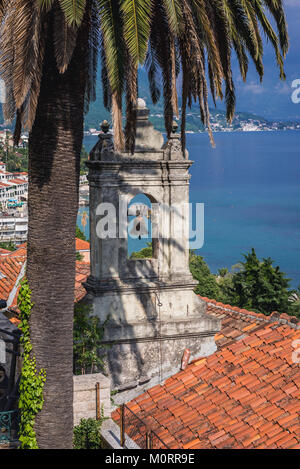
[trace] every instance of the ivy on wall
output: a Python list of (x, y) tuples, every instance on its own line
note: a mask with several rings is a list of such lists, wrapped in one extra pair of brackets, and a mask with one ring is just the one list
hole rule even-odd
[(21, 414), (19, 433), (20, 449), (38, 449), (34, 425), (36, 416), (42, 409), (44, 401), (43, 396), (43, 390), (46, 379), (46, 371), (42, 368), (38, 373), (35, 358), (32, 354), (32, 346), (30, 338), (30, 333), (29, 320), (33, 304), (31, 301), (31, 292), (26, 279), (21, 282), (21, 286), (18, 298), (18, 305), (20, 312), (20, 316), (21, 322), (19, 326), (22, 331), (21, 344), (23, 349), (22, 354), (23, 361), (19, 389), (19, 407)]

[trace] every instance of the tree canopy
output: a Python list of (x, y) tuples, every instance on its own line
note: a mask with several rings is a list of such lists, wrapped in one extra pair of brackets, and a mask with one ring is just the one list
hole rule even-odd
[[(104, 105), (112, 112), (114, 129), (115, 148), (133, 149), (135, 134), (135, 107), (138, 94), (137, 72), (139, 64), (147, 67), (152, 100), (157, 103), (162, 89), (166, 132), (170, 134), (174, 115), (179, 115), (177, 80), (180, 75), (181, 87), (181, 124), (183, 147), (185, 143), (186, 108), (194, 100), (199, 102), (201, 118), (212, 139), (209, 120), (208, 87), (215, 102), (217, 98), (226, 99), (227, 117), (231, 122), (235, 109), (235, 92), (231, 66), (233, 53), (237, 57), (242, 78), (246, 81), (249, 59), (254, 63), (261, 80), (264, 74), (263, 59), (263, 33), (274, 48), (280, 78), (285, 79), (283, 61), (288, 49), (288, 34), (282, 0), (48, 0), (0, 0), (0, 21), (1, 27), (0, 52), (0, 74), (6, 84), (7, 98), (4, 108), (5, 119), (12, 119), (17, 115), (15, 139), (19, 138), (22, 125), (30, 130), (35, 118), (45, 55), (45, 40), (49, 13), (54, 14), (53, 46), (59, 72), (64, 73), (71, 62), (79, 31), (82, 26), (87, 26), (89, 37), (85, 68), (87, 77), (86, 90), (86, 105), (95, 98), (95, 85), (98, 51), (101, 56)], [(122, 95), (126, 95), (126, 115), (125, 142), (122, 127)]]

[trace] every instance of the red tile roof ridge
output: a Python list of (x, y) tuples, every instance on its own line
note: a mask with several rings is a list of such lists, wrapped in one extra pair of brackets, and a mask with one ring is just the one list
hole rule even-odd
[(289, 315), (285, 313), (281, 313), (281, 314), (276, 311), (272, 312), (270, 316), (268, 316), (262, 313), (258, 313), (244, 309), (222, 303), (212, 299), (198, 295), (203, 300), (209, 305), (222, 310), (226, 311), (240, 314), (242, 316), (246, 316), (254, 319), (259, 321), (263, 321), (267, 323), (273, 323), (277, 322), (281, 324), (285, 324), (295, 329), (300, 329), (300, 320), (295, 316)]

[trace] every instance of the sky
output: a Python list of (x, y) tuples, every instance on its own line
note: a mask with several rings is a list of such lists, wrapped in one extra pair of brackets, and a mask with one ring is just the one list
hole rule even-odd
[[(285, 69), (287, 77), (286, 81), (282, 82), (279, 78), (279, 74), (273, 50), (269, 44), (265, 43), (265, 52), (264, 56), (265, 74), (262, 85), (260, 82), (253, 65), (250, 64), (247, 82), (243, 82), (239, 74), (237, 63), (234, 67), (235, 71), (235, 82), (237, 98), (237, 111), (249, 112), (271, 120), (300, 120), (300, 104), (295, 104), (292, 100), (292, 95), (295, 89), (291, 87), (294, 80), (300, 79), (300, 0), (283, 0), (287, 17), (290, 40), (290, 49), (287, 56), (285, 64)], [(4, 95), (0, 79), (0, 103), (3, 101)], [(217, 107), (224, 110), (224, 103), (218, 102)], [(97, 104), (99, 107), (99, 102), (97, 99)]]
[(300, 104), (293, 103), (291, 97), (294, 90), (291, 85), (293, 81), (300, 78), (300, 0), (284, 0), (290, 38), (290, 49), (286, 58), (285, 67), (287, 78), (285, 82), (280, 81), (273, 50), (267, 43), (265, 49), (264, 61), (265, 67), (265, 76), (261, 85), (253, 66), (250, 67), (247, 82), (243, 83), (236, 70), (237, 111), (247, 111), (271, 119), (283, 119), (300, 120)]

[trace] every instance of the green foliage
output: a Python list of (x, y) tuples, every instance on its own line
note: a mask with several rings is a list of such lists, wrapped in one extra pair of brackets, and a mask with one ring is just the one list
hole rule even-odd
[(198, 255), (192, 250), (190, 253), (190, 270), (194, 278), (198, 281), (198, 285), (195, 290), (195, 293), (205, 297), (216, 299), (222, 302), (223, 298), (222, 293), (214, 275), (210, 271), (202, 256)]
[(119, 2), (112, 0), (98, 0), (99, 8), (99, 17), (104, 46), (103, 55), (103, 61), (107, 69), (105, 75), (107, 74), (109, 81), (109, 87), (112, 93), (116, 91), (121, 92), (124, 84), (125, 72), (124, 66), (125, 62), (125, 51), (123, 35), (123, 25)]
[[(7, 172), (28, 172), (28, 148), (9, 148), (8, 152), (4, 149), (0, 147), (0, 160), (5, 161), (7, 160)], [(86, 174), (87, 170), (85, 163), (88, 159), (88, 152), (86, 151), (84, 146), (82, 146), (80, 165), (80, 170), (81, 174)], [(97, 114), (97, 123), (100, 121)]]
[[(30, 130), (34, 120), (42, 73), (37, 73), (38, 64), (45, 58), (44, 47), (46, 30), (40, 29), (40, 25), (50, 21), (51, 15), (40, 14), (40, 6), (46, 13), (55, 8), (55, 26), (53, 32), (54, 49), (58, 70), (63, 73), (70, 63), (75, 51), (76, 36), (81, 25), (89, 31), (89, 41), (85, 47), (87, 59), (82, 65), (87, 79), (87, 102), (95, 100), (94, 88), (97, 50), (101, 55), (103, 88), (105, 107), (112, 110), (114, 116), (113, 123), (115, 131), (121, 127), (122, 95), (126, 96), (128, 124), (132, 121), (131, 107), (136, 100), (136, 71), (139, 64), (145, 64), (148, 72), (150, 88), (163, 88), (165, 122), (168, 133), (177, 107), (177, 77), (183, 83), (181, 100), (183, 133), (185, 128), (186, 104), (190, 105), (193, 97), (201, 106), (201, 119), (204, 127), (209, 127), (208, 92), (210, 88), (213, 101), (225, 98), (227, 120), (231, 121), (234, 115), (236, 99), (232, 68), (232, 57), (237, 60), (242, 79), (246, 80), (250, 61), (254, 65), (259, 77), (263, 79), (263, 33), (271, 44), (279, 70), (280, 78), (285, 79), (283, 64), (289, 45), (286, 19), (282, 1), (269, 0), (203, 1), (163, 0), (156, 2), (149, 0), (96, 0), (92, 2), (85, 0), (41, 0), (25, 2), (20, 21), (20, 15), (9, 16), (10, 3), (0, 0), (1, 42), (4, 56), (8, 59), (2, 61), (0, 73), (8, 88), (13, 90), (7, 95), (6, 118), (13, 119), (18, 111), (17, 128), (23, 125)], [(26, 60), (27, 50), (31, 50), (30, 61)], [(206, 57), (209, 64), (209, 73), (206, 74)], [(151, 93), (154, 103), (158, 93)], [(162, 76), (163, 86), (159, 84)]]
[(276, 311), (283, 313), (289, 311), (289, 300), (290, 293), (288, 289), (289, 285), (289, 279), (285, 278), (285, 274), (281, 272), (279, 266), (273, 267), (273, 259), (267, 258), (259, 261), (255, 251), (252, 247), (252, 251), (244, 256), (245, 260), (242, 264), (243, 268), (240, 272), (235, 273), (232, 278), (232, 300), (229, 293), (229, 298), (231, 302), (236, 302), (237, 306), (242, 308), (249, 309), (269, 315), (271, 312)]
[(153, 256), (153, 252), (152, 243), (150, 242), (148, 242), (146, 247), (137, 252), (133, 252), (130, 256), (130, 259), (141, 259), (152, 258)]
[(11, 241), (7, 242), (1, 242), (0, 244), (0, 248), (5, 249), (9, 251), (15, 251), (17, 249), (15, 244)]
[(19, 172), (28, 171), (28, 148), (14, 148), (10, 147), (6, 153), (6, 149), (0, 148), (0, 159), (7, 162), (7, 171), (12, 172)]
[(101, 419), (97, 421), (91, 418), (87, 419), (81, 419), (80, 424), (74, 427), (74, 431), (73, 448), (76, 449), (101, 449), (101, 436), (100, 431), (102, 424), (105, 419), (103, 416), (103, 408), (101, 414)]
[(86, 241), (86, 237), (82, 231), (77, 225), (76, 228), (75, 237), (82, 240)]
[(227, 274), (228, 275), (229, 272), (227, 268), (221, 268), (219, 269), (218, 270), (218, 274), (222, 277), (224, 278)]
[(18, 305), (20, 312), (21, 322), (19, 326), (22, 331), (21, 344), (23, 348), (22, 356), (23, 362), (19, 390), (19, 408), (21, 411), (21, 415), (19, 435), (19, 440), (21, 444), (21, 449), (38, 449), (34, 426), (36, 416), (42, 409), (44, 400), (43, 397), (43, 390), (46, 379), (46, 371), (42, 368), (38, 373), (36, 363), (36, 359), (31, 355), (32, 347), (30, 337), (30, 330), (29, 321), (31, 310), (33, 305), (31, 301), (31, 292), (27, 280), (22, 280), (21, 287), (18, 298)]
[[(86, 4), (86, 0), (60, 0), (59, 3), (62, 10), (63, 11), (68, 25), (74, 27), (79, 27), (83, 19)], [(39, 4), (45, 9), (49, 9), (53, 3), (53, 0), (38, 0)]]
[(82, 146), (80, 162), (80, 174), (82, 175), (87, 173), (87, 168), (85, 164), (89, 157), (89, 155), (84, 146)]
[(150, 30), (151, 4), (151, 0), (123, 0), (121, 7), (122, 12), (124, 16), (124, 39), (133, 62), (136, 67), (139, 63), (143, 63), (147, 53)]
[(74, 314), (74, 343), (73, 347), (74, 357), (74, 370), (75, 374), (79, 374), (94, 373), (104, 368), (103, 358), (104, 350), (102, 343), (106, 321), (102, 324), (100, 323), (100, 319), (91, 315), (90, 305), (76, 304)]
[(297, 290), (292, 291), (290, 296), (289, 299), (290, 308), (289, 309), (291, 314), (299, 318), (300, 320), (300, 285)]
[(289, 291), (289, 279), (285, 278), (285, 274), (281, 272), (279, 267), (273, 267), (273, 261), (269, 258), (260, 261), (257, 257), (254, 248), (252, 251), (244, 256), (245, 262), (237, 264), (232, 267), (230, 272), (225, 268), (218, 269), (218, 275), (212, 274), (209, 269), (203, 258), (193, 252), (190, 253), (190, 269), (193, 276), (198, 282), (195, 292), (203, 296), (234, 306), (263, 313), (267, 315), (274, 311), (296, 315), (300, 314), (300, 291), (296, 292)]
[(84, 256), (78, 251), (76, 253), (76, 260), (78, 261), (82, 261)]

